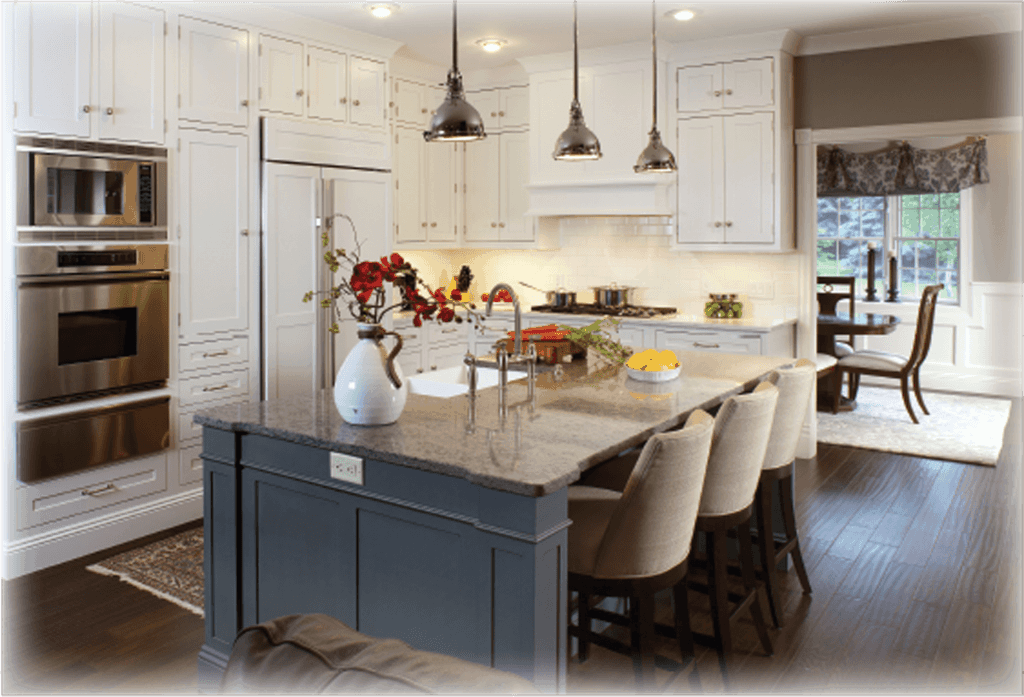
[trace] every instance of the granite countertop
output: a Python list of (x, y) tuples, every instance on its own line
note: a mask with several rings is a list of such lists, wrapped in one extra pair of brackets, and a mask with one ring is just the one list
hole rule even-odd
[(581, 472), (627, 449), (643, 444), (651, 435), (682, 424), (693, 409), (714, 407), (728, 396), (752, 388), (761, 377), (776, 368), (794, 362), (788, 358), (679, 351), (682, 376), (666, 383), (644, 383), (628, 378), (624, 366), (583, 360), (563, 365), (563, 370), (538, 373), (533, 403), (528, 402), (526, 380), (509, 382), (506, 418), (499, 416), (496, 387), (479, 391), (472, 407), (466, 395), (445, 399), (410, 393), (402, 415), (395, 424), (373, 427), (352, 426), (343, 421), (334, 404), (331, 390), (322, 390), (314, 396), (212, 408), (196, 414), (193, 421), (204, 426), (266, 436), (457, 477), (488, 487), (525, 496), (544, 496), (577, 481)]

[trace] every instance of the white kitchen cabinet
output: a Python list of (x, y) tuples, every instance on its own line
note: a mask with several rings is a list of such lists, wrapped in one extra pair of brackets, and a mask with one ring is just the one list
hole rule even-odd
[(178, 34), (179, 38), (179, 119), (192, 122), (240, 127), (248, 127), (250, 106), (249, 83), (249, 34), (246, 30), (182, 16), (179, 20)]
[(247, 135), (181, 129), (179, 164), (179, 308), (181, 315), (179, 335), (187, 341), (216, 333), (246, 331), (249, 327), (252, 257), (256, 252), (258, 233), (249, 220), (249, 144)]
[(681, 113), (756, 107), (771, 107), (774, 103), (774, 62), (772, 58), (761, 58), (702, 65), (679, 67), (676, 72), (677, 92), (677, 111)]
[(392, 81), (392, 97), (391, 104), (393, 108), (392, 114), (396, 122), (424, 130), (428, 128), (430, 121), (437, 109), (446, 97), (446, 90), (440, 87), (422, 84), (403, 79), (397, 78)]
[(502, 132), (506, 130), (520, 130), (529, 128), (529, 88), (525, 86), (517, 86), (475, 91), (467, 93), (467, 100), (480, 112), (487, 134)]
[[(87, 3), (17, 3), (15, 10), (15, 109), (14, 126), (17, 130), (89, 138), (131, 141), (163, 144), (165, 129), (164, 90), (165, 24), (163, 11), (119, 2), (106, 2), (92, 6)], [(94, 56), (97, 73), (92, 71)]]
[(660, 330), (655, 331), (655, 348), (659, 350), (691, 351), (759, 355), (761, 351), (761, 341), (758, 334), (748, 334), (693, 329), (688, 331)]
[(348, 120), (348, 57), (342, 53), (314, 47), (307, 48), (306, 97), (307, 115), (312, 118), (344, 122)]
[(677, 215), (677, 242), (681, 244), (714, 246), (735, 244), (772, 246), (778, 242), (775, 226), (775, 188), (774, 117), (772, 113), (747, 114), (680, 119), (677, 123), (678, 202)]
[(395, 244), (412, 243), (454, 243), (456, 239), (454, 204), (456, 197), (455, 157), (459, 145), (448, 143), (426, 143), (420, 129), (395, 128), (395, 146), (393, 157), (392, 175), (395, 182)]
[(265, 35), (260, 35), (259, 42), (260, 85), (259, 101), (260, 109), (269, 112), (299, 116), (303, 115), (305, 90), (304, 71), (305, 55), (303, 43)]
[(386, 121), (385, 108), (385, 64), (380, 61), (352, 56), (350, 60), (349, 89), (351, 94), (350, 113), (350, 120), (352, 124), (379, 128), (384, 126)]
[(524, 216), (529, 206), (527, 184), (529, 180), (529, 136), (526, 132), (510, 133), (492, 135), (481, 141), (467, 143), (465, 151), (465, 239), (466, 243), (527, 242), (534, 240), (533, 221)]

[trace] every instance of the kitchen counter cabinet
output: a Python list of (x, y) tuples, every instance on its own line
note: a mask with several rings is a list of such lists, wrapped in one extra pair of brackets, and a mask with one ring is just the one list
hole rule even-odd
[[(533, 402), (527, 402), (527, 386), (515, 381), (508, 388), (509, 413), (499, 415), (496, 388), (480, 391), (473, 407), (466, 397), (443, 399), (411, 394), (397, 423), (380, 427), (356, 427), (343, 422), (327, 389), (310, 396), (210, 409), (195, 417), (203, 427), (206, 607), (206, 640), (198, 659), (201, 687), (216, 686), (237, 632), (243, 626), (298, 612), (327, 612), (368, 634), (398, 638), (420, 649), (438, 651), (515, 672), (548, 692), (565, 691), (568, 508), (567, 488), (585, 470), (647, 440), (653, 434), (681, 425), (694, 408), (713, 408), (729, 396), (754, 387), (764, 375), (792, 359), (682, 352), (683, 376), (671, 384), (654, 386), (628, 379), (622, 366), (577, 361), (564, 367), (564, 375), (539, 373)], [(332, 463), (354, 465), (359, 475), (346, 478)]]

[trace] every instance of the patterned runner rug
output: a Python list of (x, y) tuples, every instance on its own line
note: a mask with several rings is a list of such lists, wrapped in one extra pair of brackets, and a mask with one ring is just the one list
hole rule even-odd
[(197, 527), (142, 547), (119, 554), (87, 567), (87, 571), (114, 576), (136, 587), (173, 603), (200, 616), (204, 616), (203, 527)]
[(998, 459), (1012, 402), (1005, 399), (930, 392), (922, 393), (931, 415), (923, 415), (912, 393), (911, 400), (920, 425), (913, 424), (903, 404), (901, 393), (896, 389), (861, 386), (857, 395), (857, 407), (854, 411), (835, 414), (818, 410), (818, 438), (820, 442), (944, 460), (994, 466)]

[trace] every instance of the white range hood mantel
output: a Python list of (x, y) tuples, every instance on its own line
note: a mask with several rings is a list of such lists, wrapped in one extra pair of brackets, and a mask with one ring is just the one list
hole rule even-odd
[(629, 179), (597, 181), (534, 183), (527, 185), (530, 193), (530, 208), (525, 215), (538, 216), (670, 216), (674, 214), (672, 186), (676, 179), (674, 175), (637, 175)]

